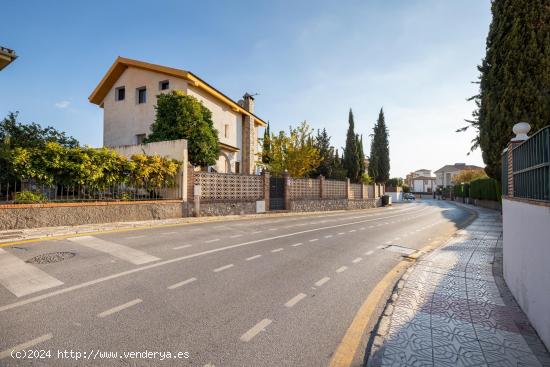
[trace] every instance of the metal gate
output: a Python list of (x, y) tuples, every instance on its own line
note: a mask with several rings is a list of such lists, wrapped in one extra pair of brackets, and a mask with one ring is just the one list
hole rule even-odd
[(284, 199), (284, 179), (277, 177), (270, 177), (270, 210), (285, 210)]

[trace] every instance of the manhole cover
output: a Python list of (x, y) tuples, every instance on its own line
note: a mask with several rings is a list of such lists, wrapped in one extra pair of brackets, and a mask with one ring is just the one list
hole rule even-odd
[(406, 255), (410, 255), (416, 251), (416, 250), (402, 246), (396, 245), (391, 245), (385, 248), (385, 249), (390, 251), (400, 253)]
[(70, 252), (54, 252), (52, 253), (48, 253), (39, 255), (32, 258), (26, 261), (27, 263), (36, 264), (46, 264), (59, 262), (73, 257), (77, 254), (76, 253)]

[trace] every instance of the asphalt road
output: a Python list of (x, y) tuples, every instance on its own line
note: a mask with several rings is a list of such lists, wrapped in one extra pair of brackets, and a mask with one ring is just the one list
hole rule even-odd
[[(144, 365), (223, 366), (326, 366), (360, 307), (372, 289), (402, 258), (404, 249), (385, 246), (396, 245), (418, 250), (436, 239), (443, 239), (470, 215), (465, 210), (446, 202), (427, 200), (383, 208), (308, 216), (272, 217), (100, 234), (0, 248), (0, 365), (45, 365), (49, 366), (102, 365), (140, 366)], [(43, 254), (60, 252), (73, 257), (57, 262), (40, 264), (23, 262)], [(9, 355), (13, 348), (20, 350), (18, 359)], [(140, 355), (122, 355), (137, 351)], [(361, 350), (356, 358), (360, 364)]]

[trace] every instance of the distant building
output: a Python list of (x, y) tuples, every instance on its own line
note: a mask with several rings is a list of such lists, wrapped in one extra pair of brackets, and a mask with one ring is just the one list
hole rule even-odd
[(478, 166), (472, 165), (468, 165), (464, 163), (456, 163), (452, 165), (446, 165), (435, 171), (436, 177), (436, 183), (438, 187), (442, 187), (453, 186), (453, 177), (457, 175), (461, 172), (465, 170), (483, 170), (483, 168)]
[(420, 169), (410, 173), (406, 177), (405, 182), (410, 188), (411, 192), (431, 193), (435, 190), (436, 186), (435, 182), (436, 178), (432, 173), (431, 170), (425, 169)]
[(17, 58), (17, 56), (13, 50), (0, 46), (0, 70), (2, 70), (3, 69)]

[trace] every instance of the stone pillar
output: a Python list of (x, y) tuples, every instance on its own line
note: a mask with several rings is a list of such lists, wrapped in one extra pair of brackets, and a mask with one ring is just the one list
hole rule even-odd
[(361, 185), (361, 198), (363, 199), (367, 199), (368, 197), (368, 186), (363, 183)]
[(254, 174), (255, 150), (256, 139), (255, 135), (254, 117), (247, 115), (243, 115), (242, 142), (242, 173), (247, 174)]
[(325, 193), (325, 179), (323, 175), (320, 175), (318, 179), (319, 179), (319, 196), (321, 199), (325, 198), (326, 194)]
[(346, 192), (346, 199), (348, 199), (348, 201), (351, 197), (351, 190), (350, 179), (348, 178), (347, 177), (345, 182)]
[(291, 190), (290, 176), (287, 171), (282, 174), (284, 186), (284, 209), (286, 210), (290, 210), (290, 206), (291, 196), (290, 198)]
[(194, 167), (190, 163), (187, 168), (187, 184), (186, 182), (187, 188), (187, 196), (186, 200), (189, 201), (193, 201), (194, 191)]
[(263, 181), (263, 190), (264, 196), (265, 208), (266, 212), (270, 210), (269, 208), (270, 202), (270, 174), (268, 171), (264, 170), (262, 171)]

